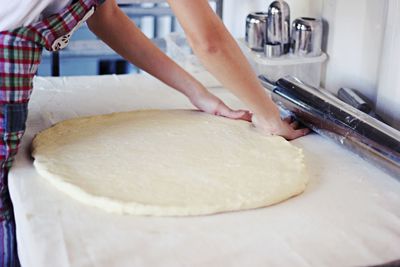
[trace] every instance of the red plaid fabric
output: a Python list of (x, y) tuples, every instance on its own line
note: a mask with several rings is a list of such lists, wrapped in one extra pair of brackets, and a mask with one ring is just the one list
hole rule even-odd
[(41, 21), (25, 27), (21, 27), (13, 30), (0, 32), (0, 149), (0, 267), (19, 266), (15, 234), (15, 225), (12, 207), (7, 184), (7, 175), (20, 144), (21, 139), (24, 133), (27, 116), (27, 107), (32, 89), (32, 82), (40, 61), (42, 48), (52, 51), (60, 49), (66, 46), (71, 35), (94, 11), (95, 7), (104, 1), (97, 0), (80, 0), (74, 2), (59, 13), (51, 16)]

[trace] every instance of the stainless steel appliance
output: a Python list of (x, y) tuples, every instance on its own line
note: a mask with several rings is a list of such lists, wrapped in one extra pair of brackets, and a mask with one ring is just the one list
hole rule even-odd
[(290, 9), (288, 4), (284, 1), (275, 1), (270, 4), (268, 11), (267, 36), (267, 44), (273, 45), (280, 44), (281, 48), (282, 54), (288, 53), (290, 49)]
[(292, 35), (291, 49), (292, 53), (298, 56), (302, 56), (311, 57), (318, 56), (322, 54), (321, 48), (323, 28), (321, 19), (307, 17), (303, 17), (294, 20), (292, 27)]
[(248, 15), (246, 19), (246, 25), (245, 40), (247, 44), (251, 49), (255, 51), (260, 52), (264, 51), (264, 45), (266, 41), (266, 35), (267, 17), (267, 13), (263, 12), (253, 12)]

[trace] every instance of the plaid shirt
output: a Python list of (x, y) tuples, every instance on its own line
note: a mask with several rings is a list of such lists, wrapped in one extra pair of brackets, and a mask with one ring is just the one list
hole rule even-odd
[(33, 24), (8, 31), (0, 32), (0, 133), (2, 137), (0, 141), (0, 267), (19, 266), (16, 247), (15, 228), (12, 206), (8, 190), (7, 175), (19, 147), (20, 141), (24, 133), (27, 116), (27, 107), (32, 89), (32, 81), (39, 64), (43, 47), (51, 52), (64, 48), (68, 43), (69, 38), (72, 34), (94, 11), (96, 7), (105, 0), (78, 0), (69, 5), (59, 13)]

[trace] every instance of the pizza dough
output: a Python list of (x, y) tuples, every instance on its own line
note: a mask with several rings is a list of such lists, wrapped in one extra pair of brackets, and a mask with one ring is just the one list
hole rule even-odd
[(209, 214), (262, 207), (277, 203), (300, 193), (305, 189), (308, 179), (306, 174), (302, 151), (280, 137), (268, 137), (259, 133), (247, 122), (228, 119), (206, 114), (198, 111), (178, 110), (145, 110), (73, 119), (61, 122), (37, 135), (33, 142), (33, 150), (34, 164), (38, 172), (53, 185), (73, 198), (85, 203), (112, 212), (140, 215), (181, 216)]

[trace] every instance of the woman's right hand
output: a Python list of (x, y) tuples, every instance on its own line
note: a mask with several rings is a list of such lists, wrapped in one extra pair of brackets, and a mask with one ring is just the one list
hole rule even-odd
[(266, 135), (278, 135), (283, 137), (288, 140), (292, 140), (306, 135), (311, 131), (307, 128), (303, 128), (299, 129), (299, 125), (297, 121), (292, 122), (290, 118), (287, 118), (282, 120), (279, 115), (268, 118), (269, 119), (260, 118), (256, 115), (253, 115), (252, 120), (253, 125), (255, 126), (257, 130)]

